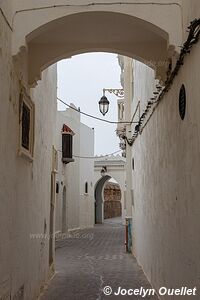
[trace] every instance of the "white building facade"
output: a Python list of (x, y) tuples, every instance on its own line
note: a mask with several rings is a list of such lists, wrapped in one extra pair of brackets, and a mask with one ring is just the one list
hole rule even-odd
[[(57, 112), (56, 139), (56, 145), (58, 156), (58, 169), (56, 177), (57, 192), (56, 195), (56, 232), (61, 232), (65, 233), (69, 230), (91, 227), (94, 225), (94, 158), (94, 130), (80, 122), (80, 113), (70, 108), (66, 110)], [(73, 145), (72, 149), (74, 162), (66, 164), (62, 161), (62, 131), (63, 125), (67, 125), (74, 132), (73, 139)], [(70, 105), (76, 109), (76, 107), (72, 104)]]
[[(20, 95), (17, 91), (21, 90), (17, 82), (16, 74), (11, 72), (12, 68), (12, 63), (11, 59), (8, 55), (9, 47), (9, 40), (5, 24), (1, 21), (0, 29), (4, 36), (4, 42), (7, 48), (2, 51), (0, 57), (0, 82), (1, 86), (0, 91), (1, 108), (0, 127), (0, 139), (5, 141), (0, 145), (0, 155), (1, 159), (0, 168), (0, 200), (1, 204), (0, 217), (0, 234), (1, 238), (0, 249), (0, 298), (5, 300), (21, 297), (25, 299), (36, 299), (40, 292), (40, 288), (46, 281), (53, 269), (54, 244), (49, 242), (49, 236), (54, 225), (49, 213), (54, 214), (53, 205), (50, 211), (50, 203), (54, 201), (51, 192), (52, 187), (51, 177), (53, 173), (52, 165), (53, 161), (52, 149), (55, 143), (56, 105), (56, 95), (57, 73), (56, 66), (53, 66), (43, 72), (41, 81), (35, 89), (31, 90), (29, 95), (23, 95), (23, 103), (30, 104), (34, 118), (31, 129), (34, 129), (34, 135), (30, 135), (28, 144), (24, 141), (26, 148), (30, 146), (29, 150), (22, 146), (22, 105), (20, 105)], [(13, 77), (16, 79), (16, 85), (12, 83)]]

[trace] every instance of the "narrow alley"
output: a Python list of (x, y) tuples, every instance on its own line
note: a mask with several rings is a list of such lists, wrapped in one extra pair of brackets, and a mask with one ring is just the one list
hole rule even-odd
[(0, 0), (0, 300), (102, 300), (106, 299), (167, 300), (200, 300), (200, 70), (200, 0), (27, 0)]
[[(103, 225), (97, 225), (93, 228), (77, 232), (65, 239), (57, 242), (56, 261), (56, 273), (49, 286), (41, 297), (41, 300), (61, 300), (65, 299), (76, 300), (80, 299), (84, 300), (117, 299), (126, 298), (126, 296), (117, 296), (115, 295), (105, 296), (102, 289), (106, 286), (110, 286), (114, 293), (121, 287), (127, 289), (138, 289), (142, 287), (146, 289), (151, 288), (142, 270), (138, 265), (135, 258), (130, 254), (125, 253), (124, 244), (124, 226), (120, 225), (121, 218), (107, 219)], [(145, 299), (156, 300), (157, 296), (146, 296)], [(131, 296), (131, 299), (138, 299), (138, 296)]]

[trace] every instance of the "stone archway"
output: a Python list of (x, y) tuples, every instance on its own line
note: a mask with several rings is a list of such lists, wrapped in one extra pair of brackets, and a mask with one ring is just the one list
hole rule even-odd
[[(99, 203), (95, 203), (98, 204), (97, 210), (98, 208), (100, 212), (100, 223), (102, 223), (103, 217), (103, 188), (105, 184), (109, 179), (113, 178), (119, 185), (121, 192), (121, 196), (122, 218), (122, 223), (125, 224), (126, 207), (125, 206), (126, 177), (126, 168), (125, 170), (126, 159), (119, 155), (114, 156), (113, 154), (113, 156), (105, 157), (97, 157), (95, 160), (94, 164), (95, 176), (95, 180), (96, 184), (95, 189), (98, 193), (99, 194), (95, 194), (95, 200), (98, 195)], [(105, 166), (106, 168), (106, 172), (104, 176), (101, 175), (101, 171)]]
[[(108, 174), (103, 176), (97, 181), (94, 191), (95, 201), (95, 224), (102, 224), (104, 220), (104, 188), (106, 184), (112, 177)], [(120, 189), (122, 196), (122, 192), (119, 183), (117, 183)], [(120, 202), (122, 202), (122, 198), (121, 197)], [(122, 208), (122, 205), (121, 206)]]
[[(132, 57), (153, 66), (156, 61), (166, 61), (168, 48), (168, 33), (160, 31), (151, 24), (124, 14), (108, 12), (93, 12), (91, 13), (80, 13), (61, 18), (46, 25), (41, 29), (40, 34), (37, 34), (37, 30), (27, 36), (29, 64), (29, 81), (30, 85), (38, 76), (38, 72), (61, 59), (67, 57), (77, 54), (96, 51), (117, 53)], [(163, 64), (162, 69), (160, 65), (159, 75), (165, 76), (165, 65)]]
[[(14, 26), (12, 55), (20, 59), (24, 55), (25, 61), (24, 78), (32, 87), (40, 79), (41, 71), (60, 60), (76, 54), (99, 51), (116, 53), (128, 56), (141, 61), (155, 68), (158, 79), (159, 78), (165, 81), (169, 58), (179, 51), (178, 47), (181, 43), (180, 37), (182, 36), (181, 17), (181, 5), (170, 1), (164, 5), (160, 5), (147, 1), (143, 5), (139, 3), (118, 2), (114, 3), (108, 1), (105, 3), (100, 3), (95, 0), (92, 6), (91, 3), (60, 5), (51, 5), (44, 7), (33, 7), (32, 1), (26, 1), (26, 5), (18, 4), (14, 4), (13, 26)], [(28, 24), (24, 27), (22, 24)]]

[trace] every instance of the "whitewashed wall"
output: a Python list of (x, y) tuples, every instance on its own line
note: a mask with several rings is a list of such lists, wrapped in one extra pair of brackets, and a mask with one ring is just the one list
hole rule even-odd
[[(200, 92), (199, 85), (199, 62), (200, 44), (198, 43), (187, 58), (172, 86), (155, 111), (141, 135), (139, 134), (132, 148), (132, 154), (135, 164), (132, 181), (134, 193), (133, 220), (133, 252), (152, 285), (158, 290), (161, 286), (179, 288), (183, 286), (200, 288), (199, 282), (200, 266), (199, 252), (200, 248), (200, 240), (199, 236), (200, 226), (199, 182), (200, 174), (200, 161), (199, 157), (200, 149), (200, 125), (199, 116), (200, 112), (199, 97)], [(134, 108), (140, 98), (142, 110), (148, 98), (152, 97), (152, 91), (154, 87), (153, 71), (138, 62), (133, 62), (133, 78), (134, 84), (130, 81), (133, 88), (133, 103), (129, 103)], [(182, 83), (186, 88), (187, 103), (185, 119), (182, 121), (179, 114), (179, 93)], [(199, 16), (200, 8), (196, 1), (193, 7), (189, 6), (189, 2), (184, 1), (184, 15), (188, 22)], [(180, 299), (191, 299), (191, 296), (180, 296)], [(170, 296), (162, 296), (161, 299), (167, 300)], [(172, 295), (170, 299), (176, 299)]]
[[(94, 159), (88, 158), (89, 159), (81, 158), (80, 161), (80, 228), (92, 227), (94, 224)], [(80, 128), (80, 157), (94, 157), (94, 130), (85, 125), (81, 123)], [(85, 185), (86, 181), (88, 184), (88, 194), (85, 193)]]
[[(133, 73), (133, 80), (132, 85), (133, 83), (132, 101), (131, 106), (132, 110), (132, 114), (133, 114), (138, 103), (138, 101), (140, 101), (140, 105), (141, 113), (142, 115), (142, 113), (146, 107), (147, 101), (149, 101), (152, 96), (153, 98), (153, 91), (155, 91), (155, 71), (144, 64), (138, 61), (134, 60), (133, 61), (132, 65)], [(138, 113), (135, 119), (137, 122)]]
[[(200, 260), (199, 256), (200, 248), (200, 240), (199, 236), (200, 224), (199, 180), (200, 176), (200, 139), (200, 121), (199, 116), (200, 112), (199, 97), (200, 92), (199, 85), (199, 62), (200, 44), (197, 44), (185, 61), (184, 65), (170, 90), (159, 105), (142, 134), (137, 139), (133, 147), (133, 154), (135, 161), (135, 167), (133, 179), (134, 187), (134, 200), (135, 204), (134, 213), (134, 253), (154, 287), (158, 288), (162, 286), (175, 287), (186, 286), (199, 288)], [(187, 103), (186, 116), (183, 122), (179, 114), (179, 91), (183, 83), (186, 87)], [(191, 299), (191, 296), (184, 296), (179, 299)], [(168, 300), (167, 295), (161, 298)]]
[[(1, 14), (0, 17), (0, 207), (0, 298), (5, 296), (14, 297), (23, 285), (25, 299), (35, 300), (40, 292), (40, 286), (48, 279), (49, 263), (48, 259), (49, 247), (49, 240), (40, 238), (34, 239), (29, 238), (31, 233), (48, 233), (49, 229), (51, 168), (52, 166), (52, 150), (55, 120), (56, 102), (56, 67), (52, 66), (42, 74), (42, 81), (38, 84), (37, 88), (31, 91), (31, 97), (35, 105), (35, 139), (34, 158), (32, 162), (18, 156), (19, 134), (19, 78), (11, 57), (11, 33)], [(6, 12), (10, 12), (8, 6)]]
[(80, 189), (79, 185), (80, 163), (80, 159), (76, 157), (74, 162), (67, 164), (63, 164), (61, 160), (62, 158), (62, 135), (61, 133), (63, 125), (64, 124), (68, 125), (74, 132), (75, 134), (73, 137), (73, 153), (77, 153), (79, 156), (80, 142), (80, 114), (70, 109), (65, 110), (67, 111), (57, 111), (56, 134), (56, 147), (58, 151), (58, 160), (59, 164), (58, 169), (57, 180), (59, 184), (59, 194), (57, 194), (56, 205), (56, 231), (61, 231), (62, 225), (62, 219), (63, 191), (64, 185), (66, 188), (66, 194), (67, 208), (66, 212), (67, 228), (65, 229), (72, 229), (79, 228), (79, 201)]

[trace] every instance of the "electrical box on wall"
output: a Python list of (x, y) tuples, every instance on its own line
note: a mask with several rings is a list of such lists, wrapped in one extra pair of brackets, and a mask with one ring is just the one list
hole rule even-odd
[(72, 162), (74, 162), (73, 155), (73, 137), (75, 133), (65, 124), (63, 124), (62, 133), (62, 162), (66, 164)]

